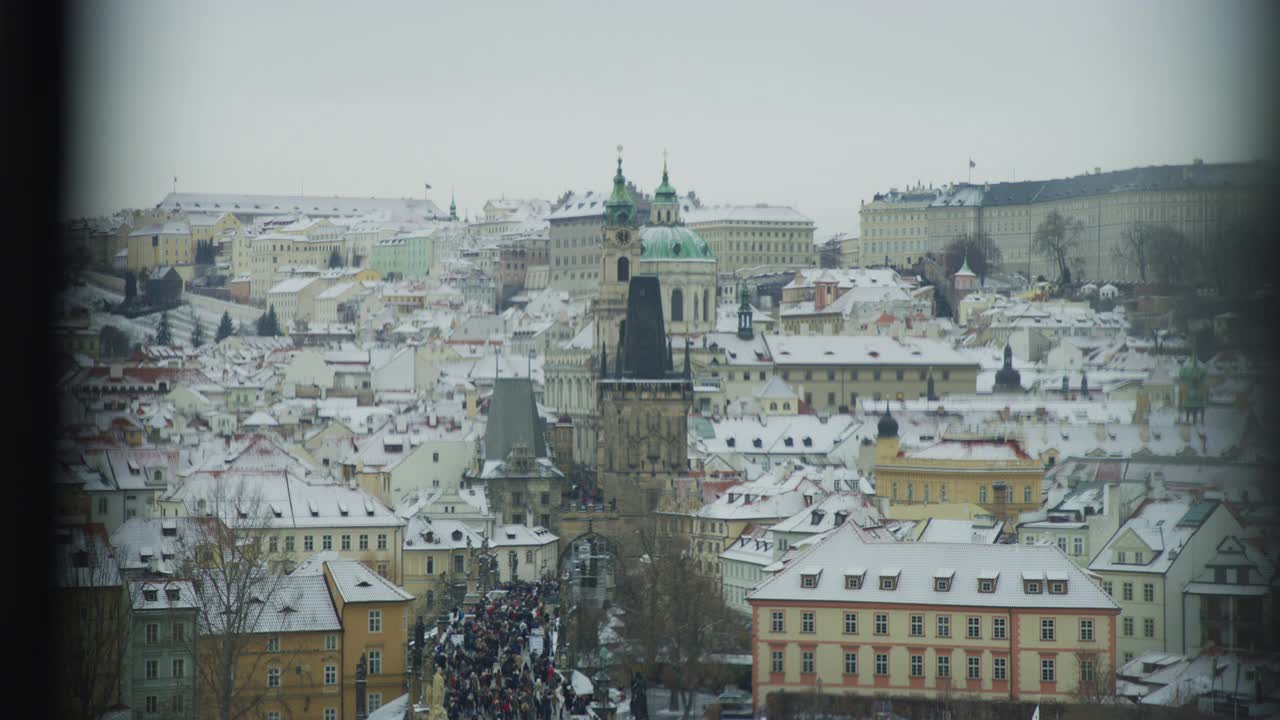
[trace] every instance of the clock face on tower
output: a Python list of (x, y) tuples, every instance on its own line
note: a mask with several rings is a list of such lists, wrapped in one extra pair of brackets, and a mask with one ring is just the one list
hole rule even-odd
[(626, 230), (621, 230), (616, 233), (616, 237), (618, 244), (624, 246), (628, 244), (630, 240), (630, 233)]

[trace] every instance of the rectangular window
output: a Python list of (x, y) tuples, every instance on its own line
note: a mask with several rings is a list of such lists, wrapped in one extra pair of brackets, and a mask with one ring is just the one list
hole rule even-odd
[(1143, 621), (1143, 633), (1144, 637), (1150, 638), (1154, 637), (1154, 629), (1155, 631), (1154, 619), (1150, 618), (1145, 618)]
[(1133, 583), (1129, 582), (1125, 582), (1122, 586), (1122, 596), (1124, 601), (1132, 601), (1133, 597)]
[(367, 550), (369, 546), (368, 539), (368, 535), (364, 534), (359, 536), (359, 541), (358, 550)]
[(285, 536), (285, 548), (286, 552), (295, 552), (295, 540), (294, 536)]
[(323, 535), (322, 538), (322, 550), (332, 550), (332, 535)]
[(369, 662), (368, 667), (368, 673), (371, 675), (381, 674), (381, 654), (380, 650), (370, 650), (368, 653), (368, 658)]
[(1006, 680), (1007, 666), (1007, 659), (1002, 657), (993, 658), (993, 680)]
[(1144, 583), (1143, 588), (1143, 601), (1149, 603), (1154, 602), (1154, 584), (1150, 583)]
[(1134, 623), (1133, 618), (1129, 617), (1122, 618), (1122, 631), (1124, 636), (1129, 637), (1133, 637), (1134, 633)]
[(171, 668), (172, 677), (177, 678), (181, 678), (185, 677), (185, 659), (172, 659)]
[(267, 648), (267, 652), (276, 653), (280, 652), (280, 640), (279, 636), (273, 636), (268, 639)]
[(327, 634), (325, 640), (325, 651), (337, 651), (337, 634)]
[(337, 720), (337, 712), (336, 708), (326, 708), (324, 711), (324, 720)]
[(379, 534), (377, 541), (377, 550), (387, 550), (387, 534)]
[(771, 616), (771, 630), (775, 633), (780, 633), (784, 632), (784, 611), (772, 611)]
[(977, 680), (981, 678), (981, 656), (969, 656), (967, 659), (967, 678), (971, 680)]
[(888, 634), (888, 618), (887, 614), (877, 613), (875, 616), (875, 634), (880, 635), (884, 635)]
[(857, 656), (856, 652), (844, 652), (844, 674), (857, 674)]
[(278, 551), (278, 538), (275, 536), (271, 536), (269, 539), (269, 552), (274, 553)]
[(145, 669), (145, 677), (149, 680), (158, 678), (158, 660), (146, 660), (144, 665)]
[(150, 623), (146, 625), (145, 637), (146, 635), (146, 644), (150, 645), (159, 643), (159, 638), (158, 634), (159, 630), (159, 625), (155, 623)]
[(857, 634), (857, 616), (856, 612), (844, 612), (844, 630), (845, 634)]
[(969, 617), (967, 620), (967, 637), (971, 639), (981, 639), (981, 617)]
[(942, 638), (950, 638), (950, 619), (949, 615), (939, 615), (937, 618), (937, 637)]
[(145, 697), (145, 704), (146, 712), (150, 713), (154, 713), (158, 712), (158, 696), (150, 695)]
[(910, 634), (913, 636), (923, 636), (923, 615), (911, 615), (910, 620)]
[(938, 655), (937, 659), (937, 678), (950, 678), (950, 656), (946, 655)]
[(381, 610), (376, 609), (368, 611), (368, 632), (373, 633), (380, 633), (382, 630), (382, 614)]
[(184, 695), (179, 694), (172, 696), (170, 709), (176, 713), (182, 714), (185, 706)]
[(174, 623), (172, 630), (173, 634), (173, 640), (176, 642), (185, 642), (185, 623)]
[(351, 548), (351, 537), (348, 533), (341, 536), (341, 550), (345, 551), (349, 551)]
[(1055, 641), (1055, 621), (1051, 618), (1042, 618), (1041, 625), (1041, 641)]
[(337, 681), (337, 669), (335, 665), (326, 665), (324, 668), (324, 685), (336, 685)]
[(370, 713), (381, 707), (381, 693), (369, 693), (368, 698), (368, 709)]
[(314, 550), (313, 536), (309, 535), (304, 535), (303, 541), (304, 551), (310, 552)]
[(815, 633), (815, 614), (811, 611), (802, 612), (802, 633)]
[(804, 651), (802, 654), (802, 674), (810, 674), (814, 673), (814, 651)]
[(1004, 617), (992, 617), (992, 639), (1006, 639), (1006, 625), (1007, 619)]
[(1103, 581), (1103, 588), (1105, 593), (1109, 596), (1113, 596), (1113, 585), (1111, 581)]
[(1083, 555), (1083, 539), (1078, 537), (1073, 539), (1073, 555), (1079, 556)]
[(911, 677), (923, 677), (923, 655), (917, 654), (910, 655), (910, 671)]
[(1055, 665), (1055, 660), (1051, 658), (1042, 658), (1041, 663), (1041, 682), (1056, 682)]
[(1082, 641), (1091, 641), (1094, 639), (1093, 630), (1093, 619), (1081, 619), (1080, 624), (1079, 639)]
[(1082, 659), (1080, 662), (1080, 670), (1079, 675), (1081, 683), (1091, 683), (1095, 681), (1096, 675), (1096, 663), (1092, 660), (1086, 660)]
[(281, 670), (278, 668), (269, 668), (267, 673), (268, 677), (268, 688), (279, 688), (281, 681)]
[(888, 675), (888, 655), (884, 653), (877, 653), (875, 657), (875, 674), (881, 676)]

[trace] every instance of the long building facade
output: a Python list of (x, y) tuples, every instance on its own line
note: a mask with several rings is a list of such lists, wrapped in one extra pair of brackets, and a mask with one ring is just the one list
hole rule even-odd
[(1001, 250), (1004, 269), (1034, 276), (1057, 277), (1057, 268), (1050, 259), (1032, 251), (1032, 239), (1038, 226), (1054, 211), (1083, 224), (1073, 272), (1094, 280), (1139, 281), (1139, 268), (1116, 258), (1125, 230), (1140, 222), (1172, 226), (1200, 247), (1224, 241), (1231, 221), (1256, 209), (1267, 166), (1262, 163), (1204, 163), (1198, 159), (1189, 165), (1154, 166), (1085, 174), (1068, 178), (981, 184), (958, 183), (934, 189), (891, 190), (860, 206), (860, 266), (882, 265), (909, 266), (927, 252), (940, 252), (959, 234), (987, 233)]
[(752, 610), (753, 700), (757, 709), (775, 691), (927, 696), (965, 695), (985, 699), (1070, 701), (1077, 692), (1112, 677), (1106, 670), (1115, 668), (1117, 605), (1056, 547), (933, 543), (866, 543), (846, 524), (796, 558), (748, 595)]

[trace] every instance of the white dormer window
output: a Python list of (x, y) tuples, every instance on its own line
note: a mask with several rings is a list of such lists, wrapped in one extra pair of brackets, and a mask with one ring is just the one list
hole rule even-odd
[(1028, 594), (1041, 594), (1041, 583), (1038, 581), (1025, 581), (1025, 592)]
[(993, 593), (995, 588), (995, 583), (994, 579), (987, 578), (979, 579), (979, 592), (986, 593)]
[(935, 578), (935, 591), (940, 592), (945, 592), (949, 591), (951, 582), (950, 578)]
[(880, 589), (883, 590), (890, 591), (895, 590), (899, 573), (899, 570), (886, 570), (881, 572), (880, 577)]
[(1127, 564), (1127, 553), (1122, 550), (1117, 551), (1116, 562), (1119, 564)]
[(801, 586), (804, 588), (815, 588), (817, 583), (817, 577), (814, 575), (806, 575), (801, 575)]
[(1134, 564), (1145, 564), (1144, 555), (1143, 551), (1135, 551), (1134, 556)]
[(1066, 594), (1067, 590), (1067, 583), (1064, 581), (1053, 581), (1049, 583), (1049, 592), (1052, 594)]

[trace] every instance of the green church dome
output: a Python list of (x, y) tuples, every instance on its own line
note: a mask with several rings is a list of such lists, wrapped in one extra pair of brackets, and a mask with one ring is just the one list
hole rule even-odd
[(684, 226), (649, 225), (642, 228), (640, 234), (642, 248), (641, 259), (713, 259), (714, 255), (706, 241), (696, 232)]

